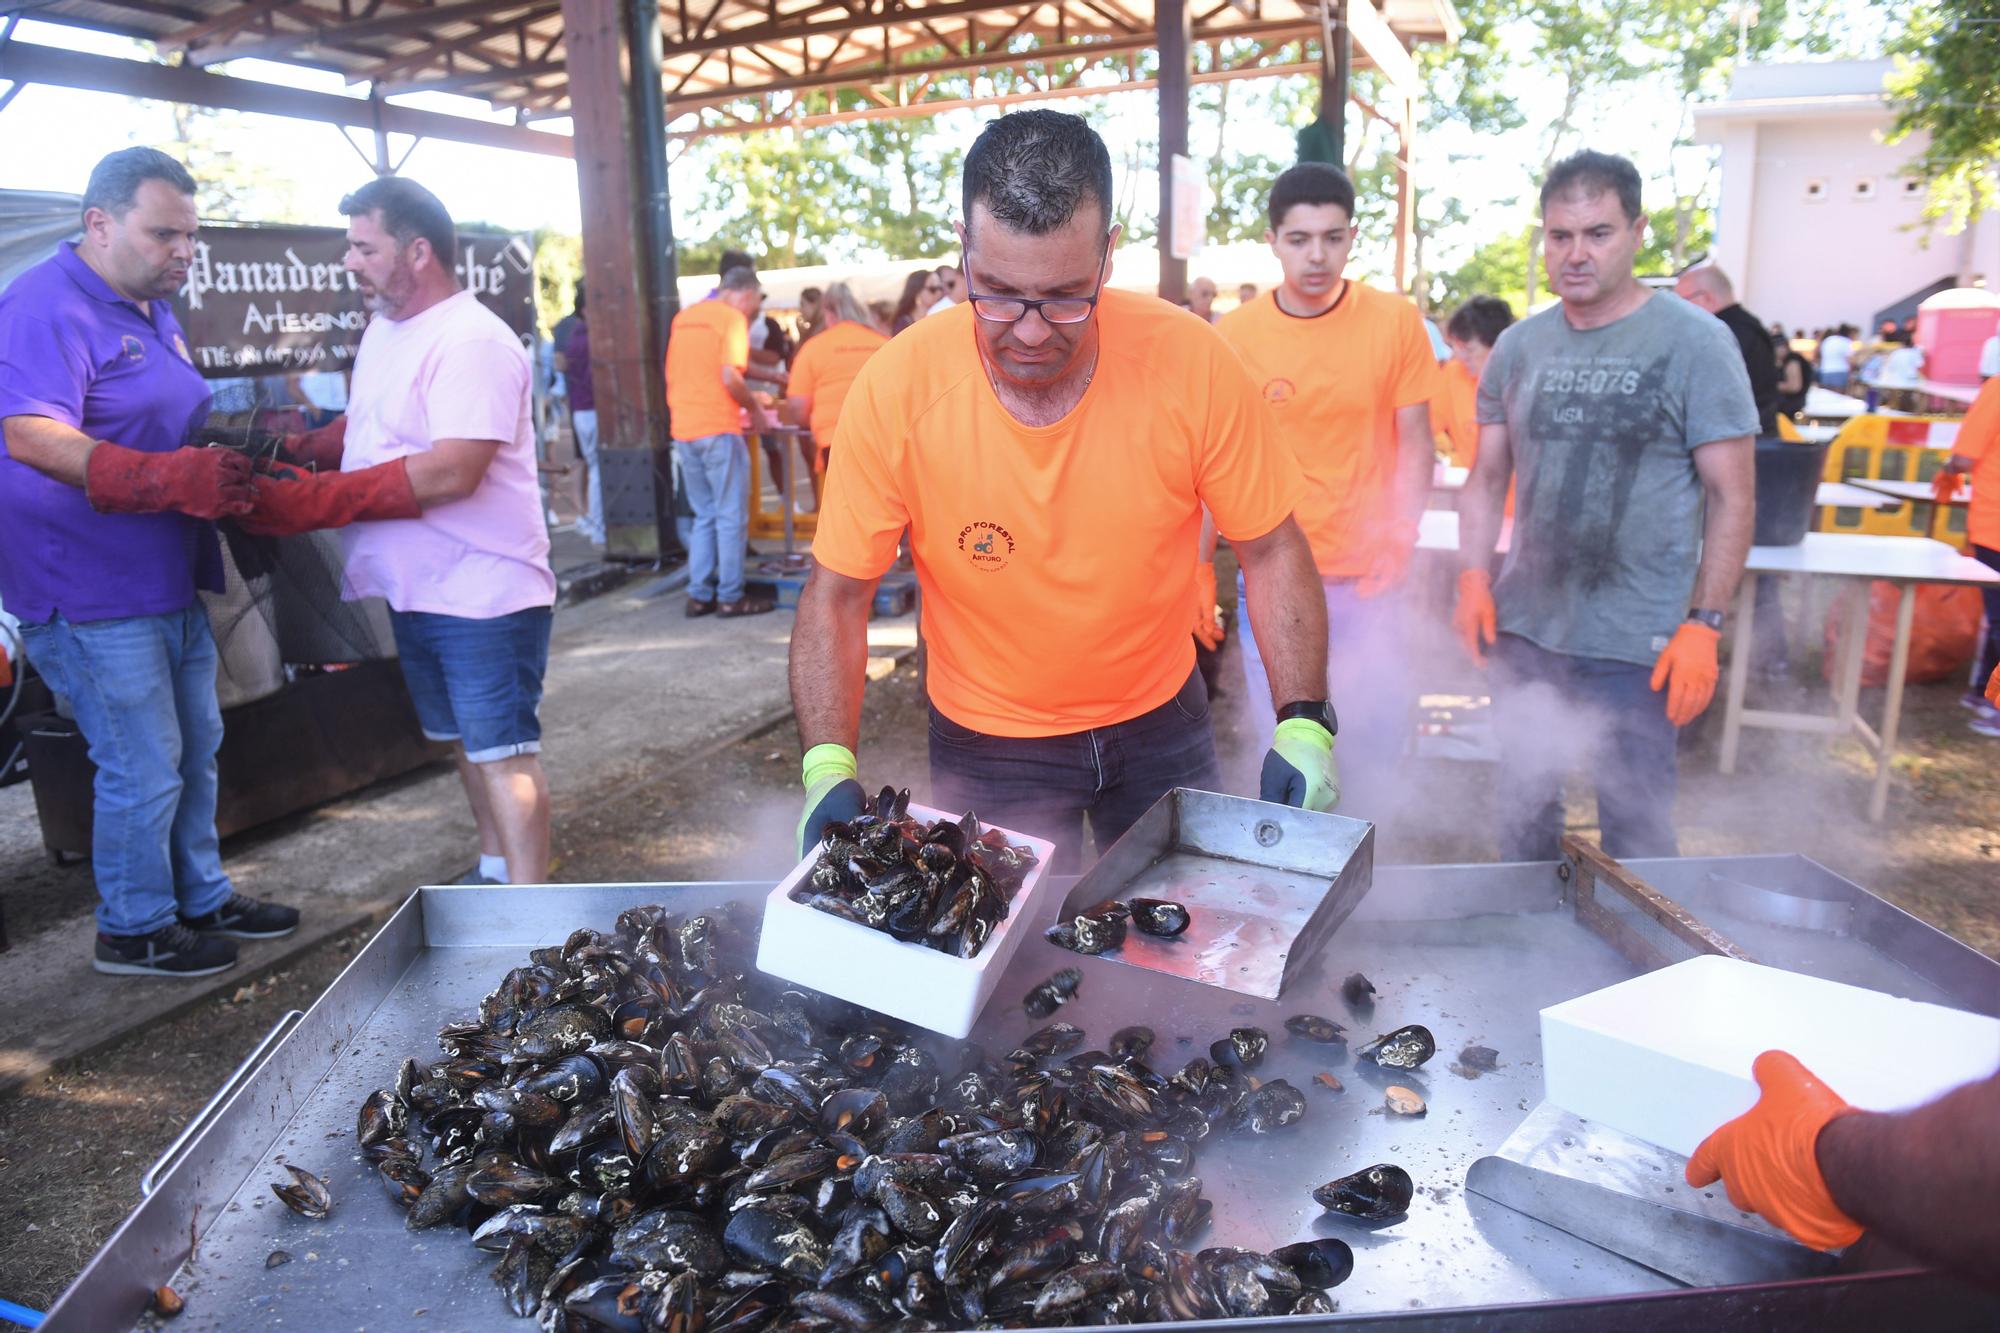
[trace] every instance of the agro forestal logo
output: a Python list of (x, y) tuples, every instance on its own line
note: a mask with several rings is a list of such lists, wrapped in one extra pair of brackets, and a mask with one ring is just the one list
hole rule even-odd
[(1296, 395), (1295, 385), (1288, 378), (1278, 377), (1267, 381), (1263, 387), (1263, 395), (1267, 401), (1273, 405), (1284, 405)]
[(1014, 539), (1006, 529), (994, 523), (976, 522), (962, 528), (957, 539), (958, 549), (965, 554), (974, 568), (986, 572), (996, 572), (1007, 567), (1015, 548)]

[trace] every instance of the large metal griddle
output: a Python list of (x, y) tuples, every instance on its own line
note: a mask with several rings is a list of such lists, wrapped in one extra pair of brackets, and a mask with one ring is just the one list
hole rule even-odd
[[(1119, 1025), (1144, 1021), (1160, 1033), (1154, 1064), (1173, 1069), (1231, 1026), (1253, 1022), (1275, 1034), (1261, 1077), (1285, 1076), (1308, 1093), (1310, 1114), (1288, 1132), (1203, 1145), (1198, 1166), (1216, 1214), (1200, 1243), (1267, 1247), (1318, 1233), (1346, 1238), (1358, 1259), (1334, 1318), (1231, 1321), (1232, 1326), (1493, 1329), (1871, 1328), (1921, 1320), (1928, 1330), (2000, 1327), (2000, 1302), (1934, 1274), (1908, 1269), (1694, 1287), (1466, 1189), (1468, 1169), (1508, 1141), (1541, 1104), (1537, 1010), (1642, 971), (1629, 955), (1676, 960), (1704, 946), (1674, 896), (1701, 902), (1699, 925), (1765, 962), (1987, 1013), (2000, 1012), (2000, 967), (1801, 856), (1597, 864), (1573, 850), (1570, 861), (1546, 864), (1376, 868), (1372, 890), (1272, 1003), (1027, 940), (972, 1038), (1003, 1050), (1033, 1026), (1017, 1003), (1028, 987), (1063, 965), (1083, 968), (1082, 993), (1060, 1013), (1101, 1042)], [(465, 1013), (529, 947), (560, 941), (581, 924), (608, 928), (622, 907), (655, 900), (685, 912), (736, 903), (752, 926), (766, 884), (424, 888), (409, 900), (304, 1017), (243, 1067), (155, 1174), (157, 1185), (59, 1301), (45, 1327), (54, 1332), (132, 1327), (156, 1284), (169, 1281), (187, 1298), (177, 1329), (531, 1329), (507, 1315), (487, 1274), (493, 1263), (453, 1227), (412, 1234), (353, 1145), (354, 1107), (408, 1055), (431, 1056), (441, 1020)], [(1429, 1116), (1412, 1122), (1380, 1115), (1382, 1075), (1337, 1051), (1284, 1037), (1282, 1018), (1307, 1009), (1346, 1023), (1357, 1040), (1402, 1023), (1423, 1022), (1438, 1035), (1439, 1057), (1405, 1082), (1429, 1098)], [(1420, 1195), (1405, 1220), (1374, 1228), (1323, 1215), (1307, 1192), (1327, 1178), (1383, 1159), (1405, 1165)], [(269, 1193), (286, 1161), (329, 1176), (337, 1207), (318, 1224), (290, 1214)], [(1498, 1048), (1503, 1067), (1472, 1081), (1452, 1072), (1452, 1056), (1472, 1041)], [(1372, 1018), (1351, 1013), (1337, 996), (1342, 977), (1359, 969), (1380, 989)], [(1667, 905), (1623, 893), (1607, 869), (1640, 876)], [(1715, 1271), (1741, 1282), (1741, 1258), (1716, 1251)], [(1324, 1068), (1347, 1084), (1339, 1097), (1310, 1082)], [(1698, 1235), (1677, 1262), (1699, 1266), (1707, 1254)], [(267, 1269), (276, 1248), (293, 1260)]]

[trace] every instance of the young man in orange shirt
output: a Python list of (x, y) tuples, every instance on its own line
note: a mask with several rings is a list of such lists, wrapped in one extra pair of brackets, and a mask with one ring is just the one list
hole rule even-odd
[[(1968, 536), (1974, 558), (2000, 572), (2000, 376), (1986, 380), (1961, 425), (1948, 462), (1934, 480), (1934, 490), (1942, 504), (1956, 494), (1961, 480), (1970, 477), (1973, 489), (1968, 508)], [(2000, 711), (1990, 699), (1995, 692), (1990, 686), (1982, 696), (1980, 686), (2000, 677), (2000, 586), (1988, 585), (1982, 589), (1985, 606), (1986, 629), (1976, 659), (1972, 685), (1962, 702), (1974, 715), (1969, 728), (1983, 736), (2000, 738)]]
[(744, 570), (747, 545), (749, 463), (742, 416), (747, 411), (760, 430), (774, 425), (761, 399), (749, 388), (744, 376), (749, 363), (748, 321), (762, 303), (756, 272), (739, 264), (724, 271), (716, 295), (676, 314), (671, 328), (665, 367), (673, 447), (681, 462), (681, 478), (695, 515), (689, 545), (689, 591), (684, 614), (693, 617), (714, 613), (728, 618), (773, 611), (771, 599), (746, 595)]
[(967, 287), (964, 305), (910, 327), (864, 365), (842, 408), (814, 550), (816, 568), (801, 596), (791, 658), (792, 695), (805, 751), (802, 847), (862, 807), (854, 754), (863, 692), (868, 606), (907, 525), (923, 594), (930, 697), (930, 760), (934, 804), (1056, 841), (1059, 867), (1077, 865), (1085, 817), (1101, 850), (1174, 786), (1215, 788), (1221, 780), (1186, 611), (1194, 597), (1196, 539), (1205, 506), (1247, 570), (1247, 610), (1269, 648), (1271, 691), (1283, 708), (1261, 781), (1265, 798), (1326, 810), (1337, 797), (1324, 669), (1324, 612), (1307, 544), (1292, 517), (1301, 482), (1240, 364), (1196, 317), (1150, 296), (1105, 289), (1119, 229), (1112, 223), (1109, 153), (1081, 117), (1034, 109), (991, 121), (966, 157), (960, 236)]
[[(1293, 452), (1307, 481), (1297, 517), (1311, 545), (1327, 610), (1331, 696), (1343, 719), (1350, 812), (1379, 819), (1395, 805), (1395, 775), (1411, 723), (1401, 587), (1413, 553), (1435, 454), (1428, 408), (1437, 386), (1437, 363), (1421, 316), (1412, 303), (1344, 276), (1355, 235), (1353, 187), (1342, 171), (1321, 163), (1302, 163), (1281, 174), (1272, 190), (1266, 239), (1285, 272), (1280, 287), (1222, 316), (1216, 328), (1237, 351), (1260, 387), (1280, 441)], [(1268, 721), (1266, 673), (1259, 632), (1253, 622), (1240, 639), (1252, 716)]]

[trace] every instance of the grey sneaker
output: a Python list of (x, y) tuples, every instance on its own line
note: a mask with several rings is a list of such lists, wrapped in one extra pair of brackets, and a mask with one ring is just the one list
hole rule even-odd
[(196, 917), (181, 917), (181, 924), (199, 933), (255, 939), (280, 937), (292, 933), (298, 926), (300, 915), (297, 909), (255, 899), (233, 892), (216, 911)]
[(2000, 715), (1975, 717), (1968, 725), (1969, 730), (1979, 735), (1994, 738), (2000, 738)]
[(98, 933), (93, 962), (94, 969), (105, 974), (192, 977), (214, 974), (237, 963), (237, 946), (225, 939), (199, 934), (178, 921), (149, 934), (126, 937)]

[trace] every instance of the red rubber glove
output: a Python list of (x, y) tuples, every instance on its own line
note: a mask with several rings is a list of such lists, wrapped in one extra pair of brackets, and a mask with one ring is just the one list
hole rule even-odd
[(302, 467), (308, 467), (319, 474), (340, 471), (347, 420), (344, 414), (325, 425), (301, 433), (284, 435), (281, 446), (285, 460)]
[(244, 531), (261, 536), (285, 536), (314, 530), (342, 527), (357, 521), (420, 517), (421, 509), (409, 479), (406, 459), (400, 458), (355, 472), (307, 475), (285, 467), (254, 479), (254, 505), (239, 522)]
[(251, 465), (245, 457), (227, 449), (185, 447), (166, 452), (146, 452), (99, 440), (87, 458), (85, 490), (91, 506), (100, 513), (138, 513), (177, 512), (208, 520), (245, 513), (251, 506)]
[(1761, 1096), (1751, 1110), (1717, 1129), (1697, 1147), (1686, 1168), (1686, 1183), (1700, 1189), (1722, 1179), (1730, 1201), (1741, 1210), (1756, 1213), (1816, 1250), (1837, 1250), (1853, 1244), (1864, 1230), (1836, 1206), (1815, 1157), (1818, 1137), (1828, 1123), (1855, 1110), (1786, 1051), (1766, 1051), (1752, 1063)]
[(1458, 596), (1452, 620), (1453, 630), (1460, 638), (1473, 662), (1482, 669), (1487, 665), (1486, 648), (1497, 640), (1497, 611), (1491, 591), (1491, 576), (1487, 571), (1478, 569), (1462, 570), (1458, 578)]
[(1680, 626), (1657, 660), (1651, 679), (1651, 687), (1656, 693), (1667, 687), (1667, 717), (1675, 727), (1685, 726), (1704, 711), (1711, 701), (1719, 673), (1718, 659), (1719, 631), (1689, 620)]
[(1204, 647), (1212, 651), (1220, 650), (1225, 634), (1217, 603), (1217, 594), (1215, 570), (1212, 562), (1202, 562), (1197, 565), (1196, 578), (1197, 586), (1193, 609), (1194, 613), (1192, 631), (1194, 637)]
[(1417, 534), (1413, 528), (1400, 526), (1385, 537), (1371, 557), (1369, 567), (1356, 586), (1357, 595), (1364, 599), (1373, 598), (1391, 590), (1403, 581), (1412, 562)]
[(1934, 500), (1938, 503), (1949, 503), (1958, 493), (1964, 480), (1964, 474), (1948, 469), (1942, 469), (1933, 477), (1932, 488)]

